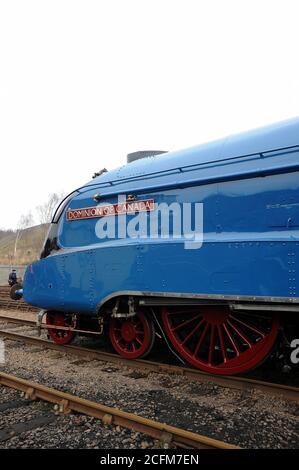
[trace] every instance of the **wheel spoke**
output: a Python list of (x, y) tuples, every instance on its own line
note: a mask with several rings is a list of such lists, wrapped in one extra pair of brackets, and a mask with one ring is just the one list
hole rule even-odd
[(240, 351), (234, 340), (231, 335), (225, 323), (224, 322), (223, 327), (235, 351), (237, 356), (239, 356), (240, 352)]
[(196, 333), (204, 321), (205, 320), (201, 320), (195, 327), (185, 338), (181, 344), (183, 345), (187, 343), (190, 338)]
[(182, 328), (191, 323), (195, 320), (200, 318), (201, 317), (203, 316), (199, 314), (195, 316), (190, 319), (189, 319), (185, 321), (184, 321), (178, 325), (173, 328), (172, 327), (172, 331), (176, 331)]
[(226, 349), (224, 342), (223, 334), (221, 329), (221, 325), (217, 325), (217, 329), (219, 338), (221, 351), (223, 358), (224, 364), (227, 360)]
[(265, 334), (258, 329), (252, 326), (247, 323), (246, 323), (232, 315), (231, 314), (231, 318), (237, 322), (245, 327), (253, 331), (259, 335), (263, 338), (265, 337)]
[(214, 350), (215, 346), (215, 341), (214, 343), (215, 337), (215, 327), (213, 324), (211, 327), (210, 339), (209, 352), (208, 364), (212, 364)]
[(228, 320), (227, 321), (227, 322), (230, 326), (242, 339), (249, 347), (252, 347), (253, 343), (240, 331), (238, 327), (234, 325)]
[(205, 338), (210, 325), (207, 322), (206, 324), (198, 342), (195, 350), (193, 354), (194, 357), (197, 356), (198, 352), (199, 352)]

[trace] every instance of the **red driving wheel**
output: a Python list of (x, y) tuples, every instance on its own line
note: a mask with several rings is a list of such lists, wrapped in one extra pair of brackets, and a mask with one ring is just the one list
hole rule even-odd
[[(48, 325), (68, 327), (74, 327), (72, 319), (70, 315), (64, 314), (60, 312), (47, 312), (46, 319), (46, 324)], [(73, 339), (75, 335), (74, 331), (69, 330), (65, 330), (55, 329), (48, 328), (48, 334), (51, 339), (57, 344), (64, 345), (70, 343)]]
[(155, 332), (153, 323), (142, 311), (134, 316), (129, 318), (111, 318), (109, 328), (109, 334), (111, 342), (114, 348), (121, 356), (132, 359), (144, 357), (151, 351), (154, 341)]
[(263, 362), (271, 350), (277, 337), (279, 324), (278, 316), (272, 313), (268, 315), (264, 311), (262, 315), (257, 312), (233, 312), (228, 308), (219, 306), (205, 307), (190, 311), (163, 309), (162, 314), (163, 323), (167, 336), (179, 354), (189, 363), (196, 368), (212, 374), (230, 375), (245, 372)]

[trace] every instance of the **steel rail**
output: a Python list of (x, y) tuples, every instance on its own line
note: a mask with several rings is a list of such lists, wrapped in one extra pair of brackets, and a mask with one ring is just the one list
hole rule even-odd
[(109, 362), (135, 369), (140, 369), (158, 373), (166, 373), (185, 377), (188, 379), (203, 383), (212, 383), (219, 386), (243, 391), (258, 390), (264, 393), (293, 401), (299, 403), (299, 388), (291, 386), (262, 381), (243, 377), (231, 376), (219, 376), (206, 373), (199, 370), (141, 359), (126, 359), (116, 354), (72, 345), (59, 345), (43, 339), (24, 335), (4, 330), (0, 330), (0, 336), (8, 340), (23, 342), (34, 345), (39, 345), (45, 348), (75, 355), (93, 360), (98, 360), (104, 362)]
[(68, 413), (73, 411), (96, 418), (101, 419), (104, 424), (116, 425), (143, 433), (148, 435), (163, 442), (177, 446), (188, 447), (198, 449), (239, 449), (240, 447), (230, 444), (189, 431), (127, 412), (75, 396), (68, 393), (62, 392), (46, 386), (0, 372), (0, 384), (21, 391), (25, 394), (26, 399), (39, 399), (57, 404), (57, 409), (62, 413)]
[(29, 326), (34, 327), (36, 326), (36, 322), (32, 320), (23, 319), (21, 318), (11, 317), (7, 317), (3, 315), (0, 315), (0, 322), (5, 322), (9, 323), (18, 324), (25, 326)]
[(66, 327), (49, 324), (42, 324), (38, 327), (36, 322), (32, 320), (23, 319), (11, 317), (7, 317), (2, 315), (0, 315), (0, 322), (5, 321), (9, 323), (13, 323), (22, 325), (27, 326), (35, 327), (43, 329), (49, 329), (53, 330), (54, 329), (58, 330), (71, 331), (75, 333), (84, 333), (89, 335), (93, 335), (100, 336), (103, 334), (99, 332), (86, 330), (78, 329), (70, 327)]

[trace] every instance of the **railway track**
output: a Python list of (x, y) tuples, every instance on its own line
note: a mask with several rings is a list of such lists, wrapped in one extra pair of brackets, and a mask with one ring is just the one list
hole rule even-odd
[(29, 305), (25, 303), (22, 299), (18, 301), (10, 300), (6, 297), (8, 296), (2, 297), (0, 295), (0, 310), (17, 310), (26, 312), (30, 312), (37, 313), (40, 309), (37, 308)]
[[(172, 426), (131, 413), (126, 412), (73, 395), (50, 388), (40, 384), (1, 372), (0, 373), (0, 385), (21, 391), (26, 400), (41, 400), (56, 404), (54, 410), (64, 413), (76, 412), (99, 419), (105, 424), (119, 426), (145, 434), (153, 438), (169, 444), (174, 447), (201, 449), (237, 449), (240, 447)], [(0, 442), (1, 436), (5, 439), (9, 437), (9, 430), (2, 430), (0, 433)], [(49, 416), (44, 424), (51, 420)]]
[[(34, 337), (5, 330), (0, 330), (0, 336), (13, 341), (23, 342), (32, 345), (39, 345), (45, 348), (71, 354), (93, 360), (95, 359), (104, 362), (114, 363), (136, 369), (146, 370), (150, 372), (175, 374), (176, 375), (183, 376), (190, 380), (205, 383), (211, 383), (223, 387), (240, 390), (257, 390), (270, 395), (279, 397), (299, 403), (299, 388), (295, 387), (252, 379), (243, 377), (229, 376), (225, 377), (223, 376), (211, 375), (195, 369), (140, 359), (130, 360), (123, 358), (117, 354), (71, 345), (59, 345), (38, 337)], [(17, 325), (35, 327), (34, 321), (2, 316), (0, 316), (0, 322), (12, 323)]]
[[(46, 410), (42, 412), (36, 413), (36, 410), (33, 405), (33, 402), (25, 398), (18, 396), (14, 393), (10, 393), (8, 397), (3, 401), (2, 395), (1, 397), (0, 410), (1, 415), (0, 440), (0, 446), (5, 445), (5, 442), (10, 440), (13, 437), (18, 436), (42, 427), (45, 427), (57, 420), (57, 416), (52, 411)], [(4, 425), (5, 415), (8, 413), (10, 417), (13, 412), (13, 419), (10, 418), (8, 423)], [(27, 419), (19, 421), (16, 416), (21, 412), (24, 417), (24, 413)]]
[(39, 311), (39, 309), (29, 305), (22, 299), (21, 299), (17, 301), (11, 299), (10, 296), (10, 287), (8, 286), (0, 286), (0, 310), (17, 310), (27, 312), (31, 312), (35, 313)]
[(10, 286), (0, 286), (0, 298), (9, 296)]

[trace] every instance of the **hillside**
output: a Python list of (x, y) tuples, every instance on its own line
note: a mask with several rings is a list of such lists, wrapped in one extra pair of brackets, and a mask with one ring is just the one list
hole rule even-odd
[(10, 235), (13, 235), (14, 231), (13, 233), (13, 230), (6, 230), (0, 229), (0, 240)]
[(3, 234), (0, 238), (0, 264), (7, 265), (15, 264), (16, 265), (25, 265), (39, 258), (42, 247), (48, 228), (48, 224), (44, 224), (25, 229), (20, 231), (17, 243), (16, 255), (14, 257), (15, 249), (15, 244), (17, 236), (17, 232), (8, 232), (7, 234)]

